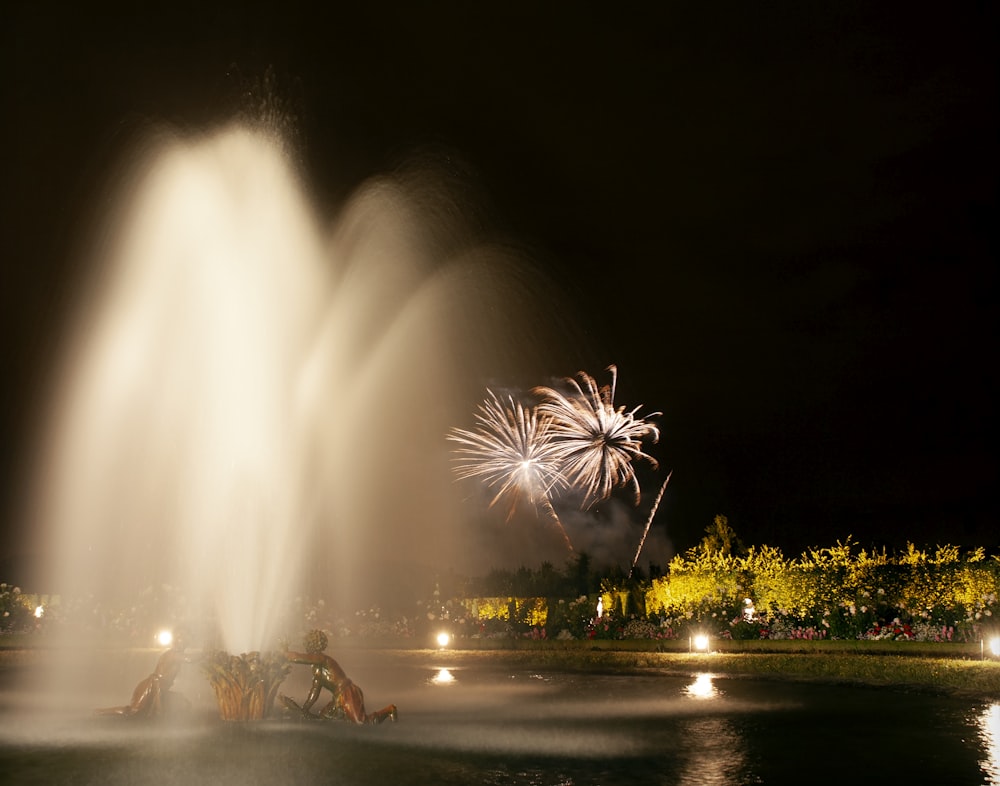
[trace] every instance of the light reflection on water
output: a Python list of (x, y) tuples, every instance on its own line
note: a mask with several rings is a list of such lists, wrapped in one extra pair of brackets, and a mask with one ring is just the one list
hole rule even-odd
[(995, 703), (986, 707), (979, 717), (980, 736), (983, 746), (983, 752), (984, 756), (981, 762), (981, 766), (989, 784), (1000, 784), (1000, 704)]
[(451, 670), (447, 668), (441, 668), (431, 677), (429, 681), (431, 684), (444, 686), (455, 683), (456, 679)]
[[(748, 769), (746, 747), (746, 742), (734, 724), (724, 715), (712, 715), (705, 717), (697, 717), (683, 723), (681, 737), (706, 741), (692, 749), (677, 776), (676, 783), (682, 786), (693, 785), (712, 786), (740, 782), (741, 775), (745, 775)], [(687, 697), (698, 701), (719, 700), (724, 694), (715, 683), (717, 674), (702, 672), (694, 675), (694, 681), (684, 687), (682, 692)]]
[[(771, 680), (744, 680), (711, 673), (598, 674), (498, 668), (451, 653), (420, 656), (344, 652), (341, 661), (373, 707), (392, 701), (400, 707), (400, 722), (372, 728), (277, 719), (260, 725), (220, 725), (211, 707), (196, 700), (195, 687), (205, 681), (194, 671), (174, 685), (199, 708), (193, 723), (154, 727), (94, 721), (90, 707), (110, 703), (124, 689), (120, 667), (84, 695), (85, 701), (40, 706), (37, 695), (0, 678), (0, 781), (22, 783), (43, 772), (47, 783), (190, 783), (237, 784), (321, 779), (335, 763), (338, 782), (353, 784), (532, 784), (536, 786), (641, 784), (651, 786), (703, 784), (722, 786), (762, 783), (844, 784), (905, 764), (911, 783), (1000, 784), (1000, 705), (931, 695)], [(309, 672), (293, 673), (286, 686), (289, 695), (307, 692)]]
[(702, 718), (695, 718), (684, 724), (682, 735), (702, 741), (699, 745), (692, 748), (676, 780), (680, 786), (722, 786), (726, 784), (752, 782), (757, 779), (748, 766), (745, 740), (731, 720), (724, 716), (710, 716)]
[(721, 695), (721, 691), (715, 686), (713, 682), (715, 675), (708, 673), (698, 673), (695, 678), (694, 682), (684, 688), (685, 693), (689, 696), (695, 699), (712, 699), (717, 698)]

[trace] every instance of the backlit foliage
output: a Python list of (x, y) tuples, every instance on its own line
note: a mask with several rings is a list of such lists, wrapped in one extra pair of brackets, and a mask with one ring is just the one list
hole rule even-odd
[[(930, 553), (910, 544), (898, 555), (860, 549), (849, 539), (832, 547), (809, 549), (796, 559), (788, 559), (774, 546), (753, 547), (743, 556), (712, 554), (700, 546), (674, 558), (666, 576), (653, 580), (645, 598), (647, 614), (656, 613), (672, 618), (718, 623), (720, 614), (742, 623), (740, 604), (749, 600), (761, 636), (773, 636), (784, 629), (813, 630), (832, 638), (898, 637), (951, 639), (957, 630), (970, 637), (997, 612), (997, 598), (1000, 591), (1000, 560), (996, 557), (987, 558), (982, 548), (963, 554), (956, 546), (940, 546)], [(717, 626), (717, 633), (725, 633), (725, 626)]]
[(530, 627), (539, 626), (545, 626), (548, 615), (548, 605), (545, 598), (489, 597), (467, 598), (463, 604), (469, 616), (473, 619), (483, 622), (490, 620), (497, 620), (509, 623), (526, 625)]

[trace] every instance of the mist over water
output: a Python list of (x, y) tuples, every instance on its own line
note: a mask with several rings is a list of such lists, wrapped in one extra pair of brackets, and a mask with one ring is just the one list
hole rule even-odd
[[(110, 669), (56, 702), (10, 684), (11, 673), (0, 672), (0, 773), (13, 782), (78, 783), (267, 783), (332, 779), (344, 783), (655, 784), (842, 783), (846, 773), (884, 773), (887, 767), (910, 772), (919, 783), (997, 783), (996, 703), (920, 693), (778, 680), (740, 680), (705, 672), (612, 674), (526, 670), (466, 652), (340, 649), (338, 657), (374, 707), (392, 701), (400, 707), (399, 721), (375, 727), (280, 718), (251, 724), (219, 722), (205, 681), (192, 667), (184, 671), (174, 688), (191, 702), (191, 711), (180, 718), (145, 724), (91, 716), (93, 701), (110, 687), (147, 669), (149, 652), (108, 651)], [(308, 669), (294, 671), (281, 687), (287, 695), (303, 696), (309, 688)], [(64, 654), (44, 650), (39, 657), (61, 659)]]
[(114, 209), (97, 244), (48, 426), (32, 511), (42, 549), (51, 556), (41, 585), (56, 592), (122, 599), (165, 585), (178, 589), (184, 603), (183, 618), (208, 620), (229, 652), (265, 649), (282, 630), (279, 614), (300, 593), (365, 603), (366, 594), (397, 581), (399, 566), (474, 566), (478, 549), (461, 520), (459, 492), (452, 479), (444, 434), (480, 394), (490, 375), (514, 371), (513, 355), (530, 362), (532, 340), (517, 342), (518, 315), (532, 297), (517, 287), (511, 257), (475, 239), (447, 185), (427, 172), (371, 180), (334, 218), (318, 215), (280, 137), (264, 128), (234, 125), (203, 136), (161, 135), (114, 197)]

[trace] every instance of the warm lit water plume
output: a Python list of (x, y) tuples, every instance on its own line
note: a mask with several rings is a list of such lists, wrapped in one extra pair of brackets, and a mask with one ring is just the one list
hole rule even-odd
[(127, 188), (120, 189), (96, 252), (47, 431), (34, 512), (44, 549), (53, 552), (47, 589), (129, 602), (146, 588), (171, 585), (185, 598), (184, 616), (208, 618), (230, 652), (266, 648), (282, 630), (279, 614), (299, 592), (347, 598), (393, 582), (399, 565), (440, 567), (476, 557), (464, 539), (443, 435), (484, 382), (485, 366), (502, 375), (517, 346), (503, 347), (519, 317), (514, 299), (503, 314), (497, 306), (512, 294), (506, 256), (474, 241), (443, 187), (425, 175), (377, 179), (365, 184), (332, 223), (317, 215), (280, 139), (264, 130), (233, 126), (211, 134), (184, 138), (164, 133), (141, 157)]

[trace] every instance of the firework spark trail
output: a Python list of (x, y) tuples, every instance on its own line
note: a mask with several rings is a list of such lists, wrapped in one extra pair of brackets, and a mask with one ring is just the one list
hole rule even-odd
[(459, 479), (481, 478), (489, 488), (499, 488), (490, 503), (491, 508), (503, 497), (510, 497), (508, 521), (513, 514), (520, 499), (526, 497), (531, 506), (540, 503), (559, 531), (571, 553), (574, 548), (550, 500), (552, 490), (566, 486), (566, 479), (559, 468), (557, 451), (552, 441), (551, 419), (525, 407), (508, 395), (505, 405), (492, 390), (487, 390), (488, 396), (476, 415), (478, 425), (475, 430), (453, 429), (446, 438), (463, 446), (454, 451), (457, 455), (455, 471)]
[[(655, 443), (660, 435), (657, 427), (636, 415), (641, 405), (627, 412), (623, 406), (615, 408), (614, 403), (618, 368), (612, 364), (608, 369), (612, 375), (612, 384), (599, 387), (593, 377), (581, 371), (576, 379), (565, 379), (575, 393), (568, 396), (553, 388), (537, 387), (532, 392), (543, 398), (537, 410), (551, 419), (552, 442), (568, 482), (585, 487), (584, 509), (608, 498), (616, 486), (631, 486), (635, 504), (639, 502), (640, 488), (632, 465), (635, 460), (647, 460), (655, 469), (658, 465), (655, 459), (642, 451), (642, 440), (647, 439)], [(662, 414), (658, 412), (647, 416), (652, 417)]]
[(662, 485), (655, 499), (651, 510), (646, 522), (643, 534), (641, 538), (635, 555), (632, 562), (628, 576), (631, 577), (639, 558), (655, 515), (666, 488), (669, 483), (672, 476), (672, 470), (667, 476)]

